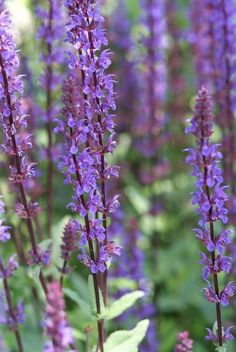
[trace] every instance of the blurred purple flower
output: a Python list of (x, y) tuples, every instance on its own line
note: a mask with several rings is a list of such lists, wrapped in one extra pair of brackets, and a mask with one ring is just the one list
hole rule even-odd
[[(7, 279), (11, 277), (13, 275), (14, 271), (18, 269), (19, 265), (17, 261), (15, 259), (16, 256), (14, 254), (9, 260), (7, 264), (8, 265), (3, 265), (3, 263), (1, 264), (0, 269), (0, 278), (3, 279), (3, 278)], [(2, 262), (2, 260), (0, 257), (0, 261)]]
[(70, 220), (67, 224), (64, 229), (62, 240), (61, 249), (61, 255), (62, 259), (67, 260), (69, 260), (73, 252), (77, 250), (78, 248), (78, 242), (80, 226), (79, 222), (75, 220)]
[(23, 93), (23, 86), (22, 77), (16, 73), (20, 65), (15, 45), (10, 31), (11, 23), (10, 16), (7, 10), (0, 13), (0, 98), (0, 110), (1, 108), (0, 120), (2, 124), (3, 140), (1, 147), (2, 152), (8, 156), (10, 165), (9, 170), (9, 179), (13, 185), (17, 184), (19, 196), (19, 202), (17, 206), (17, 214), (23, 217), (26, 221), (28, 231), (31, 241), (32, 247), (35, 253), (37, 252), (34, 230), (31, 217), (35, 215), (36, 209), (39, 210), (38, 203), (28, 204), (27, 197), (25, 191), (25, 184), (28, 179), (35, 176), (35, 164), (30, 162), (27, 157), (27, 153), (32, 147), (31, 136), (26, 129), (27, 126), (26, 115), (22, 113), (21, 100)]
[(65, 352), (68, 347), (73, 343), (72, 332), (67, 320), (65, 310), (65, 305), (60, 285), (58, 282), (53, 282), (49, 284), (47, 298), (46, 314), (44, 323), (45, 329), (47, 335), (53, 343), (47, 343), (44, 349), (45, 352)]
[(163, 107), (166, 99), (167, 79), (167, 74), (165, 60), (166, 36), (166, 24), (165, 1), (161, 0), (142, 0), (142, 15), (141, 19), (147, 34), (142, 39), (145, 50), (138, 63), (141, 69), (138, 74), (140, 79), (140, 94), (137, 114), (139, 115), (135, 126), (135, 130), (138, 138), (137, 143), (139, 148), (145, 156), (153, 156), (160, 147), (160, 141), (159, 136), (165, 122), (164, 110)]

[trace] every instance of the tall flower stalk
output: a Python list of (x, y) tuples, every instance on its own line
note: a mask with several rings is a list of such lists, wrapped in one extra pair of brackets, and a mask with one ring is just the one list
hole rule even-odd
[(47, 202), (47, 230), (49, 237), (51, 234), (51, 230), (53, 214), (53, 161), (54, 157), (53, 142), (52, 121), (58, 113), (58, 105), (55, 104), (55, 96), (61, 83), (61, 76), (59, 70), (64, 58), (63, 52), (60, 41), (63, 30), (63, 24), (61, 0), (47, 0), (37, 8), (37, 14), (42, 21), (39, 28), (38, 36), (44, 45), (42, 45), (42, 49), (41, 60), (45, 66), (44, 71), (41, 77), (41, 82), (42, 86), (45, 90), (46, 97), (45, 110), (45, 120), (48, 139), (47, 152), (47, 159), (48, 163), (47, 172), (47, 184), (46, 188)]
[(49, 285), (49, 290), (47, 296), (47, 302), (45, 318), (45, 330), (47, 335), (52, 342), (47, 342), (44, 349), (44, 352), (65, 352), (70, 347), (72, 347), (74, 352), (77, 352), (73, 345), (74, 341), (73, 342), (72, 331), (67, 320), (65, 310), (65, 305), (63, 295), (60, 284), (57, 282), (51, 282)]
[(234, 213), (233, 205), (235, 197), (235, 172), (234, 168), (235, 160), (235, 122), (234, 118), (235, 110), (235, 51), (234, 39), (236, 34), (235, 24), (234, 22), (236, 11), (236, 5), (234, 1), (221, 0), (217, 1), (211, 0), (193, 0), (192, 5), (193, 13), (192, 18), (194, 33), (195, 60), (199, 84), (207, 84), (204, 82), (210, 82), (210, 87), (215, 99), (215, 103), (218, 110), (216, 116), (216, 121), (220, 127), (222, 132), (222, 142), (224, 158), (223, 162), (225, 181), (229, 183), (231, 196), (230, 201), (230, 210)]
[[(3, 143), (0, 149), (10, 158), (10, 171), (9, 180), (14, 187), (18, 190), (19, 201), (16, 205), (15, 212), (21, 219), (25, 220), (32, 248), (29, 253), (29, 264), (46, 264), (48, 257), (47, 253), (41, 251), (37, 244), (33, 223), (33, 218), (40, 212), (40, 208), (38, 202), (32, 202), (27, 199), (26, 189), (25, 185), (27, 180), (35, 176), (35, 163), (29, 162), (27, 156), (27, 152), (32, 148), (31, 135), (27, 133), (26, 127), (27, 125), (26, 116), (22, 114), (21, 105), (21, 97), (23, 93), (23, 85), (21, 77), (17, 73), (19, 65), (19, 61), (16, 50), (10, 30), (11, 23), (8, 11), (2, 11), (0, 14), (0, 24), (1, 28), (0, 39), (0, 93), (1, 121), (3, 128)], [(40, 281), (45, 294), (47, 290), (46, 283), (41, 270), (40, 272)], [(24, 135), (22, 132), (24, 129)]]
[[(83, 247), (78, 259), (89, 268), (92, 274), (96, 300), (97, 313), (101, 314), (101, 297), (99, 293), (99, 286), (102, 292), (104, 301), (106, 304), (107, 292), (107, 264), (114, 254), (120, 254), (120, 248), (107, 238), (107, 216), (115, 210), (118, 205), (117, 195), (111, 199), (107, 199), (106, 188), (108, 180), (113, 176), (118, 176), (117, 167), (108, 165), (105, 157), (107, 153), (112, 153), (116, 145), (113, 139), (114, 135), (114, 115), (110, 112), (116, 108), (114, 100), (113, 85), (113, 76), (106, 74), (105, 70), (111, 65), (109, 50), (102, 50), (102, 46), (108, 44), (101, 24), (103, 20), (98, 11), (95, 1), (84, 0), (76, 1), (64, 1), (70, 18), (67, 27), (67, 41), (73, 45), (75, 50), (69, 54), (68, 65), (71, 70), (63, 86), (63, 100), (64, 106), (63, 111), (64, 121), (59, 121), (55, 131), (63, 134), (65, 138), (65, 153), (59, 166), (65, 174), (65, 181), (73, 186), (74, 192), (73, 201), (68, 205), (72, 210), (80, 214), (84, 220), (84, 224), (80, 224), (80, 246), (88, 245), (88, 253)], [(99, 348), (103, 351), (104, 332), (102, 320), (98, 320)]]
[(194, 135), (196, 139), (196, 149), (188, 149), (189, 154), (186, 159), (186, 163), (193, 165), (193, 170), (192, 175), (197, 178), (196, 184), (196, 190), (193, 194), (192, 203), (197, 206), (197, 212), (200, 216), (199, 228), (195, 229), (196, 234), (205, 247), (206, 252), (200, 254), (201, 258), (200, 262), (203, 266), (202, 275), (203, 279), (207, 282), (207, 286), (204, 290), (204, 296), (210, 302), (215, 304), (217, 325), (216, 328), (217, 333), (209, 329), (208, 339), (212, 340), (218, 346), (222, 347), (232, 336), (229, 329), (223, 327), (221, 307), (229, 305), (229, 299), (235, 294), (235, 285), (231, 282), (227, 283), (223, 289), (220, 289), (219, 280), (220, 273), (229, 273), (231, 269), (231, 258), (224, 255), (227, 245), (231, 242), (230, 231), (223, 230), (216, 234), (216, 222), (224, 224), (228, 223), (228, 213), (224, 203), (228, 200), (223, 183), (222, 171), (219, 167), (218, 164), (222, 157), (222, 155), (218, 150), (219, 145), (210, 143), (210, 138), (213, 133), (213, 119), (211, 111), (212, 107), (211, 99), (206, 89), (202, 88), (199, 92), (196, 102), (194, 115), (190, 122), (190, 126), (186, 129), (186, 133)]

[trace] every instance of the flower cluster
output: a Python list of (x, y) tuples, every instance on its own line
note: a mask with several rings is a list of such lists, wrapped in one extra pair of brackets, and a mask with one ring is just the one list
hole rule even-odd
[(66, 318), (65, 307), (63, 296), (59, 282), (51, 282), (48, 288), (47, 301), (45, 323), (44, 321), (45, 330), (47, 335), (52, 341), (52, 343), (47, 343), (44, 350), (46, 352), (65, 352), (73, 342), (72, 333), (71, 329)]
[(142, 18), (143, 24), (148, 34), (142, 41), (146, 51), (142, 58), (140, 65), (141, 70), (139, 74), (140, 80), (140, 90), (142, 94), (139, 101), (138, 119), (137, 123), (136, 132), (139, 137), (140, 149), (144, 155), (151, 156), (155, 154), (160, 145), (160, 141), (159, 137), (160, 131), (163, 127), (165, 120), (163, 108), (166, 96), (167, 80), (167, 74), (165, 62), (166, 32), (166, 24), (165, 1), (161, 0), (152, 0), (154, 1), (143, 0), (141, 4), (142, 4), (143, 13)]
[[(211, 110), (212, 106), (211, 100), (206, 89), (202, 88), (199, 92), (196, 103), (194, 115), (190, 123), (190, 126), (186, 128), (186, 132), (195, 135), (197, 145), (196, 149), (188, 149), (187, 163), (193, 166), (192, 176), (197, 177), (196, 186), (197, 191), (193, 193), (192, 199), (192, 203), (197, 206), (197, 211), (201, 218), (199, 224), (199, 228), (195, 230), (197, 236), (203, 244), (208, 254), (202, 253), (200, 262), (203, 266), (202, 277), (207, 283), (207, 288), (204, 289), (204, 294), (208, 301), (216, 304), (219, 312), (220, 305), (225, 306), (229, 304), (229, 299), (235, 294), (235, 287), (233, 283), (228, 283), (220, 292), (218, 282), (218, 274), (222, 272), (229, 273), (231, 269), (231, 259), (223, 255), (227, 246), (231, 241), (229, 231), (222, 230), (218, 235), (215, 232), (214, 224), (217, 220), (225, 225), (228, 221), (228, 213), (225, 204), (227, 197), (223, 183), (222, 172), (218, 165), (218, 163), (222, 156), (218, 149), (219, 146), (210, 142), (210, 138), (213, 133), (213, 127)], [(214, 287), (210, 281), (210, 276), (214, 279)], [(222, 340), (222, 332), (218, 332)], [(218, 321), (219, 327), (222, 321)], [(222, 341), (218, 341), (222, 346)]]
[(177, 338), (178, 342), (175, 348), (175, 352), (192, 352), (193, 346), (193, 341), (189, 336), (189, 332), (187, 331), (183, 331), (177, 335)]
[(15, 308), (11, 307), (8, 306), (5, 299), (4, 295), (0, 292), (0, 304), (1, 310), (0, 321), (0, 325), (6, 325), (10, 328), (9, 329), (14, 331), (19, 328), (18, 327), (19, 324), (23, 324), (25, 321), (25, 311), (23, 302), (21, 301), (18, 302)]
[[(20, 75), (17, 75), (17, 71), (19, 66), (19, 60), (16, 53), (16, 49), (10, 33), (10, 27), (11, 23), (8, 11), (2, 11), (0, 14), (0, 23), (1, 27), (0, 40), (0, 103), (1, 111), (0, 118), (3, 126), (4, 142), (1, 146), (1, 150), (10, 157), (14, 157), (15, 164), (10, 164), (10, 173), (9, 180), (14, 184), (18, 185), (21, 190), (27, 179), (31, 178), (35, 176), (35, 164), (29, 162), (26, 155), (27, 151), (32, 148), (31, 137), (24, 128), (27, 127), (26, 117), (21, 111), (20, 95), (23, 94), (23, 84)], [(24, 217), (31, 217), (35, 216), (35, 213), (28, 210), (36, 207), (36, 204), (26, 206), (25, 199), (21, 191), (21, 200), (18, 208), (24, 208)], [(22, 212), (17, 210), (17, 214), (22, 218)], [(25, 133), (21, 132), (23, 128)]]
[(236, 106), (235, 103), (235, 48), (234, 39), (236, 34), (236, 30), (234, 21), (236, 12), (236, 4), (232, 1), (200, 0), (202, 1), (193, 1), (193, 21), (195, 44), (196, 49), (195, 54), (197, 66), (198, 79), (200, 84), (206, 84), (205, 81), (210, 82), (210, 87), (214, 96), (218, 110), (215, 118), (222, 131), (222, 149), (224, 157), (224, 174), (225, 180), (231, 188), (229, 203), (229, 209), (235, 222), (235, 210), (233, 205), (235, 196), (234, 182), (235, 178), (234, 161), (235, 163), (235, 132), (234, 115)]
[[(116, 145), (114, 138), (114, 116), (111, 111), (115, 109), (115, 105), (113, 89), (113, 76), (105, 72), (111, 63), (109, 50), (101, 50), (103, 45), (107, 45), (107, 40), (101, 26), (103, 19), (98, 12), (94, 1), (75, 1), (69, 0), (64, 2), (68, 11), (69, 19), (67, 26), (67, 41), (75, 46), (76, 52), (69, 52), (68, 65), (71, 70), (63, 85), (63, 101), (64, 105), (63, 112), (64, 120), (59, 122), (54, 132), (63, 134), (66, 142), (64, 154), (58, 167), (65, 173), (65, 183), (71, 184), (74, 189), (73, 201), (68, 205), (72, 210), (80, 214), (85, 220), (85, 226), (80, 226), (81, 236), (81, 245), (88, 243), (90, 250), (89, 256), (84, 250), (78, 258), (94, 272), (106, 270), (106, 263), (113, 254), (117, 254), (120, 250), (115, 245), (111, 246), (107, 238), (107, 216), (115, 210), (119, 204), (117, 196), (111, 199), (107, 199), (106, 190), (106, 184), (112, 176), (118, 176), (117, 167), (108, 165), (105, 157), (106, 153), (112, 153)], [(92, 244), (94, 240), (99, 243), (97, 256), (93, 255)]]
[(1, 111), (0, 118), (3, 128), (3, 143), (1, 147), (2, 152), (6, 154), (9, 158), (10, 163), (9, 170), (9, 180), (12, 186), (18, 187), (19, 199), (14, 210), (18, 216), (26, 221), (28, 231), (30, 238), (34, 256), (39, 257), (33, 225), (32, 218), (36, 217), (40, 211), (40, 207), (37, 202), (33, 202), (27, 199), (26, 190), (28, 181), (36, 176), (35, 167), (35, 163), (30, 162), (27, 156), (27, 152), (33, 147), (31, 140), (31, 135), (27, 130), (27, 117), (23, 112), (21, 103), (21, 99), (23, 92), (23, 83), (20, 75), (16, 74), (19, 67), (19, 61), (16, 50), (10, 30), (11, 24), (9, 13), (5, 10), (0, 13), (0, 24), (1, 28), (0, 37), (0, 105)]
[(3, 278), (7, 279), (13, 276), (14, 271), (18, 269), (19, 265), (15, 258), (15, 255), (13, 255), (9, 260), (7, 264), (7, 265), (4, 266), (2, 262), (1, 264), (0, 271), (0, 278), (3, 279)]

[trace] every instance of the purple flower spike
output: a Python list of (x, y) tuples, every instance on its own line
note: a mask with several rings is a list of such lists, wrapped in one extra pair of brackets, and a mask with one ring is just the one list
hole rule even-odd
[(28, 203), (26, 192), (26, 186), (27, 180), (35, 176), (35, 164), (28, 161), (27, 154), (32, 147), (31, 135), (26, 130), (27, 124), (26, 115), (22, 112), (21, 99), (23, 92), (23, 86), (22, 77), (16, 73), (20, 65), (16, 49), (10, 30), (11, 22), (8, 11), (2, 11), (0, 14), (0, 101), (0, 120), (2, 124), (3, 135), (1, 149), (9, 158), (10, 167), (9, 168), (9, 179), (14, 189), (18, 189), (18, 194), (19, 202), (16, 207), (16, 212), (21, 218), (25, 219), (33, 250), (36, 255), (37, 250), (33, 224), (32, 219), (40, 210), (38, 203)]
[(136, 130), (138, 137), (139, 148), (145, 156), (149, 157), (155, 155), (160, 146), (160, 131), (162, 130), (165, 123), (164, 111), (163, 109), (166, 97), (167, 81), (167, 73), (165, 61), (166, 35), (166, 20), (165, 1), (161, 0), (142, 0), (142, 21), (147, 33), (143, 40), (144, 52), (139, 63), (141, 69), (138, 74), (140, 78), (140, 86), (142, 94), (139, 98), (138, 112), (138, 118)]
[(65, 352), (70, 345), (73, 344), (72, 332), (67, 320), (65, 310), (65, 305), (60, 285), (58, 282), (51, 282), (48, 288), (47, 301), (45, 323), (44, 323), (47, 336), (52, 340), (52, 343), (47, 343), (44, 350), (46, 352)]
[(230, 231), (222, 231), (216, 234), (214, 224), (218, 221), (225, 225), (228, 221), (228, 212), (224, 204), (228, 200), (223, 183), (223, 178), (221, 169), (219, 167), (219, 161), (223, 157), (219, 151), (219, 146), (210, 142), (210, 138), (213, 133), (213, 119), (211, 111), (212, 105), (210, 97), (204, 86), (199, 92), (196, 102), (194, 115), (190, 122), (190, 126), (186, 128), (186, 133), (194, 135), (196, 139), (196, 149), (188, 149), (187, 163), (192, 165), (193, 168), (192, 175), (196, 177), (196, 190), (192, 196), (192, 203), (197, 206), (196, 211), (200, 215), (199, 228), (194, 230), (198, 237), (205, 247), (206, 253), (201, 253), (201, 258), (200, 262), (203, 266), (202, 276), (209, 286), (203, 290), (205, 298), (216, 305), (218, 330), (217, 335), (217, 346), (223, 346), (224, 342), (229, 337), (224, 336), (221, 315), (221, 307), (229, 304), (229, 300), (236, 292), (234, 283), (228, 283), (222, 291), (220, 291), (218, 280), (218, 275), (223, 272), (228, 274), (231, 270), (231, 258), (223, 255), (228, 245), (231, 241), (230, 236)]
[[(65, 183), (72, 185), (75, 192), (73, 198), (68, 207), (85, 219), (85, 223), (79, 227), (81, 246), (89, 245), (89, 254), (83, 249), (78, 257), (93, 273), (106, 271), (106, 263), (111, 260), (113, 255), (119, 255), (119, 248), (108, 241), (107, 232), (107, 217), (116, 209), (119, 204), (117, 195), (110, 199), (106, 195), (106, 186), (112, 177), (118, 177), (118, 168), (107, 164), (106, 154), (112, 153), (116, 145), (114, 138), (114, 117), (112, 110), (116, 109), (113, 90), (114, 76), (105, 72), (111, 63), (109, 50), (102, 48), (108, 44), (101, 25), (104, 20), (99, 13), (95, 1), (64, 1), (69, 17), (69, 21), (67, 25), (67, 40), (76, 50), (68, 54), (68, 64), (70, 71), (63, 85), (63, 99), (64, 107), (62, 111), (64, 119), (58, 121), (55, 132), (63, 135), (65, 139), (65, 150), (58, 167), (65, 175)], [(96, 257), (93, 247), (96, 242), (98, 244)]]

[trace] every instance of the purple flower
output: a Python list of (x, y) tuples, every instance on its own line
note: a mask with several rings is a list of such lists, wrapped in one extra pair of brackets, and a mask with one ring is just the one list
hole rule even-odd
[[(114, 250), (111, 255), (107, 233), (107, 218), (116, 208), (118, 204), (117, 197), (109, 199), (107, 192), (107, 184), (112, 176), (117, 176), (117, 169), (108, 165), (105, 155), (113, 152), (116, 144), (114, 140), (114, 116), (112, 112), (116, 108), (114, 98), (113, 88), (114, 78), (112, 74), (107, 74), (106, 69), (111, 65), (109, 49), (102, 50), (108, 43), (101, 25), (104, 20), (100, 15), (94, 1), (64, 1), (70, 19), (67, 25), (67, 41), (72, 44), (75, 50), (68, 55), (68, 64), (70, 71), (63, 85), (63, 102), (64, 106), (62, 112), (64, 119), (58, 121), (55, 133), (63, 134), (65, 141), (64, 153), (59, 164), (59, 168), (65, 175), (65, 184), (71, 184), (74, 190), (73, 198), (68, 207), (85, 219), (85, 224), (80, 226), (80, 245), (89, 245), (89, 254), (83, 249), (78, 258), (94, 273), (106, 271), (106, 262), (110, 260), (112, 255), (117, 254), (119, 250)], [(95, 258), (93, 247), (97, 243), (97, 254)]]
[(0, 241), (3, 242), (7, 242), (11, 237), (9, 230), (10, 230), (10, 227), (8, 226), (3, 225), (4, 221), (5, 220), (0, 220)]
[[(196, 212), (200, 215), (199, 228), (194, 230), (198, 237), (202, 242), (205, 247), (207, 254), (201, 252), (201, 258), (200, 262), (203, 266), (202, 277), (208, 283), (208, 287), (203, 290), (205, 296), (208, 301), (216, 304), (218, 310), (229, 304), (229, 300), (235, 293), (235, 287), (232, 283), (228, 283), (222, 291), (220, 291), (218, 281), (218, 275), (223, 272), (228, 274), (231, 270), (231, 258), (224, 256), (223, 254), (227, 246), (231, 242), (230, 235), (230, 231), (223, 230), (217, 234), (214, 225), (216, 221), (226, 224), (228, 221), (228, 212), (224, 204), (228, 200), (223, 183), (222, 171), (219, 167), (219, 160), (223, 157), (218, 150), (218, 145), (211, 144), (210, 138), (213, 133), (213, 127), (211, 109), (212, 105), (211, 100), (206, 89), (202, 88), (199, 92), (196, 102), (194, 115), (190, 122), (190, 126), (186, 128), (186, 133), (190, 133), (194, 135), (196, 139), (196, 149), (188, 149), (187, 163), (192, 165), (193, 168), (192, 175), (196, 177), (196, 190), (192, 195), (192, 202), (196, 207)], [(223, 341), (223, 330), (218, 332), (218, 339), (217, 344), (222, 347)], [(209, 282), (210, 278), (212, 278), (213, 285)], [(218, 327), (223, 322), (218, 321)], [(219, 314), (217, 318), (219, 321)]]
[[(9, 260), (7, 264), (7, 265), (4, 266), (2, 262), (2, 265), (0, 267), (0, 278), (4, 278), (7, 279), (11, 277), (13, 275), (14, 271), (18, 269), (19, 265), (17, 261), (15, 259), (16, 256), (14, 254)], [(1, 262), (1, 257), (0, 260)]]
[(44, 351), (59, 352), (64, 352), (73, 342), (72, 333), (71, 329), (68, 324), (65, 311), (65, 305), (60, 285), (58, 282), (51, 282), (48, 288), (47, 300), (47, 304), (45, 314), (45, 320), (44, 325), (47, 336), (54, 342), (51, 343), (47, 343), (45, 347)]
[[(222, 331), (223, 329), (223, 343), (230, 340), (234, 340), (234, 337), (231, 332), (232, 327), (229, 327), (225, 329), (223, 327)], [(207, 328), (208, 334), (206, 337), (206, 340), (210, 340), (214, 342), (216, 345), (218, 342), (218, 337), (211, 329)]]
[(27, 197), (25, 191), (25, 185), (28, 180), (35, 176), (34, 168), (35, 164), (30, 163), (27, 157), (27, 153), (32, 147), (31, 136), (26, 129), (27, 124), (26, 115), (22, 112), (21, 99), (23, 92), (23, 86), (22, 77), (16, 73), (20, 65), (16, 49), (10, 30), (11, 23), (9, 13), (3, 10), (0, 14), (0, 103), (0, 111), (1, 109), (0, 119), (2, 126), (3, 135), (1, 149), (9, 158), (10, 170), (10, 175), (9, 179), (13, 185), (18, 188), (19, 196), (19, 202), (16, 210), (18, 215), (27, 220), (26, 222), (33, 250), (36, 254), (37, 251), (32, 217), (39, 211), (39, 207), (37, 203), (28, 203)]
[(37, 246), (37, 253), (31, 249), (28, 253), (28, 257), (27, 261), (28, 265), (39, 265), (48, 266), (50, 261), (51, 250), (49, 249), (45, 250), (41, 250), (39, 246)]

